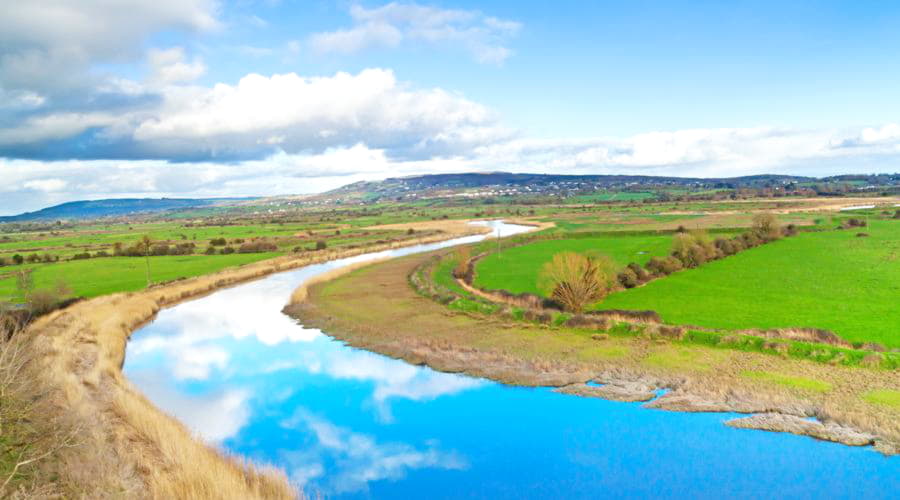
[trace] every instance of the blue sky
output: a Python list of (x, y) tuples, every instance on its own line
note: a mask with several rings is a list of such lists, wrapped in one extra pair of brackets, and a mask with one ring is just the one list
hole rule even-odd
[(453, 2), (133, 0), (127, 2), (40, 0), (24, 3), (9, 1), (0, 14), (0, 166), (7, 181), (0, 189), (0, 213), (14, 213), (72, 199), (130, 196), (231, 196), (314, 192), (359, 180), (420, 173), (487, 170), (725, 176), (770, 172), (821, 175), (850, 172), (895, 172), (900, 148), (900, 101), (897, 97), (900, 6), (887, 2), (459, 2)]

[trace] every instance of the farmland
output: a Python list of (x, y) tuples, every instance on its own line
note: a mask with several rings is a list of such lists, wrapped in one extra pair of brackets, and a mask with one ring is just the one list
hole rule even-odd
[(652, 281), (641, 287), (612, 294), (597, 307), (605, 309), (654, 309), (668, 322), (722, 328), (814, 327), (828, 329), (853, 342), (874, 341), (892, 347), (900, 347), (900, 310), (897, 306), (900, 286), (900, 222), (872, 220), (868, 229), (869, 237), (857, 237), (854, 231), (830, 231), (806, 233), (746, 251), (734, 256)]

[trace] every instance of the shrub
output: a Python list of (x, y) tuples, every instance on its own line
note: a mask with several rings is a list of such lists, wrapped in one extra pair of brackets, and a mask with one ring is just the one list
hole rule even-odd
[(248, 242), (241, 245), (238, 250), (239, 253), (257, 253), (266, 252), (277, 251), (277, 246), (273, 243), (269, 242), (265, 240), (255, 240), (257, 241)]
[(210, 245), (205, 251), (205, 254), (208, 255), (212, 255), (216, 253), (216, 249), (214, 246)]
[(470, 248), (467, 246), (462, 246), (457, 248), (455, 257), (456, 261), (456, 265), (453, 270), (453, 276), (458, 279), (462, 279), (469, 282), (468, 275), (469, 269), (468, 262), (470, 258)]
[(28, 309), (33, 315), (38, 316), (49, 313), (58, 308), (60, 304), (71, 294), (71, 290), (63, 282), (59, 282), (54, 288), (46, 289), (38, 289), (28, 294), (26, 300), (26, 305)]
[(761, 244), (761, 240), (760, 239), (755, 232), (746, 232), (742, 233), (740, 237), (744, 245), (745, 249), (753, 248)]
[(24, 263), (24, 258), (21, 254), (16, 254), (11, 257), (15, 265), (20, 265)]
[(788, 224), (783, 230), (784, 237), (785, 236), (795, 236), (798, 232), (797, 226), (794, 224)]
[(152, 246), (150, 254), (154, 256), (164, 256), (169, 254), (170, 248), (168, 244), (157, 244)]
[(716, 249), (705, 232), (699, 231), (693, 231), (689, 233), (676, 233), (673, 239), (672, 255), (680, 261), (684, 267), (696, 267), (717, 257)]
[(3, 267), (9, 264), (6, 258), (4, 257), (0, 257), (0, 267)]
[(40, 261), (40, 256), (37, 254), (29, 254), (26, 258), (26, 262), (31, 263), (35, 263)]
[(317, 240), (316, 243), (315, 250), (323, 250), (327, 248), (327, 244), (326, 241), (322, 240)]
[(539, 280), (539, 286), (546, 291), (551, 298), (562, 305), (564, 309), (570, 312), (579, 313), (583, 311), (585, 306), (596, 302), (606, 296), (610, 289), (613, 282), (614, 272), (614, 265), (608, 257), (602, 256), (589, 256), (571, 252), (556, 253), (551, 261), (545, 264), (542, 269)]
[(228, 243), (227, 242), (225, 238), (214, 238), (210, 240), (210, 245), (215, 246), (224, 246)]
[(620, 272), (619, 272), (617, 276), (617, 280), (623, 287), (628, 288), (633, 288), (639, 285), (640, 283), (636, 273), (630, 268), (627, 267)]
[(635, 262), (630, 262), (627, 267), (632, 270), (635, 274), (639, 282), (642, 283), (647, 281), (651, 279), (650, 275), (645, 269)]
[(752, 223), (752, 230), (761, 241), (771, 241), (779, 238), (782, 234), (781, 226), (776, 217), (770, 213), (760, 213), (753, 216)]
[(672, 256), (668, 256), (663, 258), (657, 257), (652, 257), (646, 266), (646, 269), (656, 276), (665, 276), (677, 271), (681, 270), (683, 266), (680, 260)]
[(220, 253), (223, 255), (226, 255), (235, 253), (235, 249), (231, 246), (227, 246), (220, 249)]
[(72, 256), (72, 260), (81, 260), (90, 259), (92, 255), (88, 252), (82, 252), (84, 253), (79, 253), (75, 254)]

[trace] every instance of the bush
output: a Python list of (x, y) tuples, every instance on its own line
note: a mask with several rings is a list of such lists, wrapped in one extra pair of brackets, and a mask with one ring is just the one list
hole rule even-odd
[(71, 290), (63, 281), (59, 281), (55, 287), (46, 289), (33, 290), (26, 295), (26, 305), (28, 309), (33, 315), (38, 316), (49, 313), (56, 309), (59, 305), (71, 295)]
[(239, 253), (251, 253), (272, 252), (278, 250), (277, 246), (273, 243), (263, 240), (255, 240), (257, 241), (248, 242), (241, 245), (238, 250)]
[(235, 253), (235, 249), (231, 246), (227, 246), (220, 249), (220, 253), (223, 255), (226, 255)]
[(208, 255), (212, 255), (216, 253), (216, 249), (214, 246), (210, 245), (205, 251), (205, 254)]
[(158, 244), (151, 247), (150, 255), (157, 256), (164, 256), (169, 254), (170, 248), (168, 244)]
[(31, 263), (35, 263), (40, 261), (40, 256), (37, 254), (29, 254), (26, 258), (26, 262)]
[(741, 234), (741, 239), (744, 245), (745, 249), (753, 248), (761, 244), (762, 242), (755, 232), (746, 232)]
[(717, 252), (715, 247), (705, 232), (699, 231), (693, 231), (689, 233), (676, 233), (673, 240), (672, 255), (680, 261), (684, 267), (696, 267), (703, 264), (708, 261), (716, 258)]
[(545, 264), (542, 269), (539, 280), (539, 286), (546, 291), (553, 300), (562, 305), (565, 310), (570, 312), (579, 313), (583, 311), (584, 307), (600, 300), (610, 291), (614, 278), (614, 265), (608, 257), (602, 256), (588, 256), (572, 252), (563, 252), (555, 254), (551, 261)]
[(657, 257), (650, 258), (645, 268), (655, 276), (659, 277), (666, 276), (684, 268), (680, 260), (672, 256), (668, 256), (663, 258)]
[(72, 256), (72, 260), (81, 260), (90, 259), (92, 255), (88, 252), (82, 252), (84, 253), (79, 253), (75, 254)]
[(752, 221), (752, 230), (760, 240), (766, 242), (778, 239), (782, 234), (781, 226), (776, 217), (770, 213), (761, 213), (754, 215)]
[(412, 228), (409, 228), (407, 231), (407, 235), (413, 235), (415, 232), (416, 231)]
[(457, 248), (455, 257), (456, 261), (456, 265), (453, 270), (453, 276), (458, 279), (462, 279), (469, 283), (468, 275), (469, 271), (468, 262), (470, 258), (470, 248), (467, 246), (462, 246)]
[(20, 265), (24, 263), (24, 258), (21, 254), (16, 254), (12, 256), (12, 259), (15, 265)]
[(224, 246), (228, 243), (227, 242), (225, 238), (214, 238), (210, 240), (210, 245), (215, 246)]
[(315, 250), (323, 250), (327, 248), (327, 244), (326, 241), (322, 240), (318, 240), (317, 242), (316, 240)]
[(639, 282), (643, 283), (651, 279), (650, 275), (645, 269), (635, 262), (632, 262), (628, 264), (627, 268), (631, 269), (635, 274)]
[(640, 283), (636, 273), (630, 268), (627, 267), (620, 272), (619, 272), (617, 276), (617, 280), (619, 284), (626, 288), (633, 288), (639, 285)]
[(783, 230), (783, 231), (784, 236), (791, 237), (789, 236), (794, 236), (798, 233), (798, 229), (796, 225), (794, 224), (788, 224)]

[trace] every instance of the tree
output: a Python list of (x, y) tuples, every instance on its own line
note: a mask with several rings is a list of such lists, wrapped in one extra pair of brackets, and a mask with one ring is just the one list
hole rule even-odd
[(30, 270), (20, 270), (15, 273), (17, 291), (21, 294), (23, 301), (26, 301), (28, 296), (34, 288), (34, 283), (33, 276)]
[(585, 307), (600, 300), (609, 293), (615, 278), (615, 267), (611, 259), (602, 255), (585, 255), (573, 252), (563, 252), (555, 254), (551, 261), (546, 263), (543, 267), (539, 278), (539, 287), (567, 311), (575, 313), (581, 313)]
[(139, 246), (142, 252), (145, 257), (147, 286), (149, 287), (151, 285), (150, 262), (149, 256), (151, 251), (152, 241), (148, 235), (144, 235), (140, 241)]
[(752, 223), (753, 232), (763, 241), (771, 241), (777, 239), (781, 236), (781, 227), (776, 217), (770, 213), (760, 213), (753, 216)]

